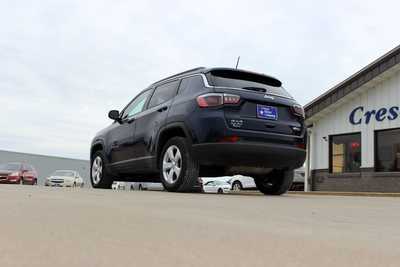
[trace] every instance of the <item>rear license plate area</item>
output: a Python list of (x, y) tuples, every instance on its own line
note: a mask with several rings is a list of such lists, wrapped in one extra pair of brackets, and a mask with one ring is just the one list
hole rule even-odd
[(270, 120), (277, 120), (278, 118), (278, 111), (277, 107), (262, 105), (257, 104), (257, 118), (265, 119)]

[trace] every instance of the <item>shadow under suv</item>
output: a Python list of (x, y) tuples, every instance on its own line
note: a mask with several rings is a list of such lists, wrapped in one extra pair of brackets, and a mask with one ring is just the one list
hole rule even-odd
[(91, 145), (91, 183), (94, 188), (110, 188), (114, 180), (150, 182), (161, 182), (168, 191), (188, 192), (199, 189), (198, 177), (213, 177), (239, 174), (253, 176), (258, 189), (265, 194), (284, 194), (289, 188), (293, 179), (293, 170), (303, 165), (305, 159), (306, 133), (303, 108), (284, 90), (281, 83), (278, 79), (262, 74), (242, 70), (226, 68), (197, 68), (164, 79), (151, 85), (134, 98), (121, 112), (114, 110), (110, 111), (108, 116), (114, 121), (111, 125), (97, 134)]

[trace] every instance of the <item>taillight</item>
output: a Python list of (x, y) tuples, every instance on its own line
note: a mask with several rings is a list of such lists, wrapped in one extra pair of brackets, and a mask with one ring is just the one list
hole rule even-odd
[(227, 94), (222, 95), (225, 97), (223, 97), (224, 101), (224, 104), (238, 104), (240, 101), (240, 96), (237, 95)]
[(298, 143), (297, 145), (296, 143), (296, 147), (300, 148), (301, 149), (306, 149), (306, 144), (302, 143)]
[(199, 107), (203, 108), (208, 107), (213, 107), (223, 105), (223, 95), (221, 94), (204, 94), (206, 95), (201, 95), (197, 97), (197, 102), (199, 106)]
[(196, 100), (200, 108), (213, 107), (220, 106), (226, 104), (238, 104), (240, 101), (240, 96), (236, 95), (226, 94), (212, 93), (208, 93), (210, 94), (206, 94), (198, 96)]
[(240, 139), (240, 137), (236, 136), (225, 136), (223, 137), (218, 139), (218, 142), (222, 142), (235, 143), (239, 141)]
[(297, 105), (293, 105), (291, 108), (292, 113), (296, 116), (303, 118), (305, 118), (305, 114), (304, 110), (302, 106), (295, 104)]

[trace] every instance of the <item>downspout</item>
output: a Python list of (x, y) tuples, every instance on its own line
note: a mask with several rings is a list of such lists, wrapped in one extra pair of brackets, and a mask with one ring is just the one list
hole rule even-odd
[(311, 143), (312, 137), (311, 139), (312, 133), (312, 129), (313, 125), (309, 125), (311, 126), (307, 126), (307, 144), (306, 149), (307, 153), (306, 155), (306, 159), (305, 166), (306, 164), (305, 173), (304, 188), (304, 192), (309, 192), (311, 188), (310, 189), (309, 181), (311, 174), (311, 147), (312, 149)]

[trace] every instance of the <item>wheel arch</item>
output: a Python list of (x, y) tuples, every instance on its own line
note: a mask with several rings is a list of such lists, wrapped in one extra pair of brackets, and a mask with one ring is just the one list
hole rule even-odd
[(93, 154), (94, 154), (98, 151), (104, 150), (104, 144), (102, 140), (98, 140), (94, 142), (91, 148), (90, 155), (91, 160), (93, 156)]
[(242, 188), (243, 188), (243, 184), (240, 180), (234, 179), (236, 180), (233, 180), (231, 187), (232, 191), (235, 184), (239, 184), (241, 187)]
[(181, 123), (177, 122), (179, 123), (173, 123), (166, 126), (161, 129), (158, 136), (156, 144), (156, 148), (155, 151), (157, 159), (157, 166), (158, 166), (160, 158), (161, 158), (161, 152), (166, 142), (173, 137), (178, 136), (183, 137), (188, 139), (191, 144), (192, 140), (192, 137), (189, 132), (187, 128), (183, 122)]

